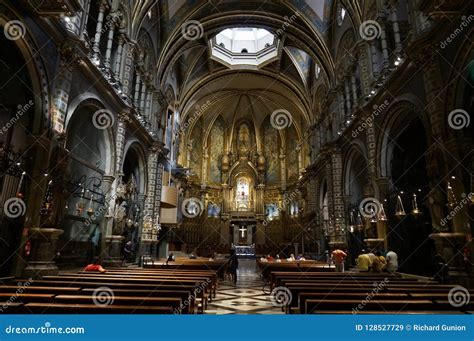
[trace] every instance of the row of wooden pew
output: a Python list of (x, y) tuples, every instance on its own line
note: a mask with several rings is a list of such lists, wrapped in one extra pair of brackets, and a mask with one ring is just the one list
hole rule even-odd
[(257, 264), (263, 278), (269, 280), (272, 272), (277, 271), (300, 272), (334, 272), (335, 270), (334, 266), (329, 267), (327, 263), (312, 260), (298, 261), (290, 261), (284, 260), (280, 262), (273, 261), (267, 262), (263, 262), (257, 259)]
[(11, 280), (0, 285), (0, 313), (59, 313), (81, 313), (88, 314), (101, 313), (124, 314), (186, 314), (203, 313), (208, 303), (216, 294), (218, 283), (218, 275), (216, 271), (205, 269), (184, 270), (176, 269), (114, 268), (109, 270), (105, 273), (64, 272), (54, 276), (44, 276), (40, 279), (28, 280)]
[[(284, 308), (287, 313), (314, 314), (379, 314), (396, 313), (411, 314), (428, 313), (459, 314), (470, 313), (474, 312), (474, 302), (469, 302), (460, 306), (453, 305), (449, 298), (450, 291), (456, 285), (443, 285), (431, 280), (421, 280), (413, 278), (404, 278), (399, 274), (380, 274), (360, 272), (347, 272), (343, 273), (333, 272), (276, 271), (272, 271), (270, 277), (271, 286), (275, 293), (284, 290), (288, 296)], [(469, 294), (473, 295), (474, 291)]]

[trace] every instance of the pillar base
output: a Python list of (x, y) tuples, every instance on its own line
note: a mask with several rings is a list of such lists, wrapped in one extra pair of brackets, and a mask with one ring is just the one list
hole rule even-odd
[(106, 244), (107, 254), (105, 258), (102, 262), (104, 266), (108, 266), (110, 267), (117, 266), (117, 267), (122, 265), (122, 259), (121, 254), (122, 242), (124, 237), (120, 235), (112, 235), (106, 237)]
[(30, 232), (30, 237), (33, 247), (31, 255), (31, 259), (23, 271), (23, 276), (31, 278), (37, 278), (48, 275), (54, 275), (58, 274), (59, 270), (55, 261), (56, 243), (60, 235), (64, 233), (64, 230), (53, 228), (32, 228), (28, 231)]
[(448, 264), (450, 268), (458, 268), (462, 266), (462, 259), (459, 259), (459, 256), (463, 254), (462, 248), (466, 243), (466, 234), (458, 232), (440, 232), (431, 234), (429, 236), (435, 243), (436, 250), (443, 258)]

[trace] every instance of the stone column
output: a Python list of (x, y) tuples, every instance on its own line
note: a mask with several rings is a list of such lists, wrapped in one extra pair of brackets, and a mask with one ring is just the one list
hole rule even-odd
[(84, 2), (83, 13), (81, 17), (81, 23), (79, 33), (80, 31), (80, 39), (83, 40), (84, 40), (84, 33), (88, 32), (87, 31), (87, 24), (89, 17), (89, 12), (90, 8), (91, 0), (85, 0)]
[(32, 247), (30, 255), (30, 260), (23, 272), (23, 276), (28, 277), (35, 278), (48, 275), (56, 275), (58, 272), (58, 268), (55, 261), (56, 244), (59, 237), (64, 231), (60, 229), (54, 228), (35, 227), (29, 229), (31, 244), (32, 242)]
[(363, 97), (366, 97), (370, 92), (369, 85), (370, 87), (370, 82), (371, 74), (369, 64), (370, 64), (369, 53), (370, 48), (368, 43), (364, 40), (358, 41), (358, 50), (359, 50), (358, 54), (359, 58), (358, 60), (359, 64), (360, 76), (361, 92)]
[(339, 112), (340, 112), (337, 126), (341, 129), (345, 128), (344, 127), (344, 118), (346, 117), (345, 102), (344, 89), (342, 86), (337, 89), (339, 97)]
[(351, 76), (352, 89), (352, 93), (353, 97), (351, 98), (353, 99), (352, 104), (353, 112), (355, 112), (357, 105), (358, 101), (357, 100), (357, 87), (355, 73), (355, 68)]
[(137, 69), (136, 71), (135, 86), (134, 99), (134, 103), (135, 107), (138, 112), (140, 111), (140, 98), (141, 82), (141, 78), (140, 73)]
[(99, 11), (96, 28), (96, 31), (94, 39), (92, 48), (93, 54), (93, 59), (95, 60), (99, 60), (100, 50), (100, 43), (102, 32), (102, 28), (104, 17), (104, 13), (106, 9), (107, 3), (107, 1), (101, 1), (100, 5), (99, 6)]
[[(333, 238), (332, 242), (347, 244), (346, 233), (341, 230), (345, 225), (345, 211), (343, 198), (342, 177), (342, 162), (341, 158), (340, 151), (334, 150), (331, 155), (332, 191), (335, 229)], [(338, 223), (340, 229), (336, 226), (336, 222)]]
[(140, 93), (140, 109), (141, 115), (145, 117), (147, 116), (146, 109), (146, 105), (147, 89), (146, 80), (145, 82), (146, 77), (145, 76), (143, 82), (142, 80), (142, 85)]
[(379, 78), (380, 72), (378, 65), (378, 56), (375, 44), (375, 40), (372, 40), (370, 43), (371, 58), (372, 74), (373, 81), (377, 80)]
[(79, 60), (78, 56), (73, 46), (66, 42), (60, 49), (59, 63), (56, 72), (57, 76), (54, 83), (53, 99), (51, 111), (52, 111), (52, 128), (58, 135), (64, 132), (64, 125), (67, 113), (69, 94), (71, 87), (73, 69)]
[(114, 75), (117, 80), (121, 80), (122, 57), (122, 55), (125, 38), (124, 34), (120, 32), (118, 40), (118, 45), (116, 55), (116, 59), (114, 67)]
[(132, 97), (133, 86), (132, 81), (133, 83), (133, 73), (135, 69), (134, 66), (134, 52), (135, 46), (131, 43), (127, 44), (128, 49), (123, 62), (125, 64), (122, 71), (123, 72), (121, 82), (122, 80), (124, 94), (130, 97)]
[(281, 181), (281, 190), (284, 191), (286, 190), (286, 155), (283, 149), (280, 150), (280, 154), (279, 156), (280, 160), (281, 174), (280, 173)]
[(110, 61), (111, 63), (111, 56), (113, 44), (113, 40), (115, 31), (115, 27), (117, 18), (117, 14), (115, 13), (111, 13), (109, 20), (107, 23), (109, 30), (107, 40), (106, 52), (105, 54), (104, 65), (109, 72), (111, 67)]
[(384, 70), (388, 68), (389, 66), (389, 53), (386, 35), (385, 24), (382, 23), (380, 26), (381, 26), (381, 36), (380, 34), (381, 43), (383, 58), (383, 68)]
[(350, 118), (352, 110), (351, 102), (351, 98), (349, 84), (350, 81), (349, 78), (345, 78), (344, 82), (344, 86), (346, 99), (346, 114), (342, 123), (342, 124), (345, 128), (346, 122), (349, 118)]
[(395, 54), (398, 55), (401, 53), (402, 49), (400, 31), (398, 22), (398, 18), (396, 4), (393, 4), (390, 8), (390, 12), (392, 23), (394, 37), (395, 45)]

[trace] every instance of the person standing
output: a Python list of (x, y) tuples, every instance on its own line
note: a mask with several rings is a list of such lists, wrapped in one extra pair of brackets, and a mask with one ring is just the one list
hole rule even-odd
[(331, 256), (333, 258), (336, 270), (334, 271), (339, 272), (344, 272), (344, 261), (347, 255), (345, 252), (339, 249), (336, 249), (332, 251)]
[(236, 284), (237, 280), (238, 259), (238, 258), (234, 248), (233, 250), (232, 248), (230, 255), (228, 265), (228, 272), (230, 276), (231, 281), (235, 284)]
[(122, 266), (123, 266), (128, 262), (130, 261), (132, 251), (133, 247), (133, 244), (131, 240), (129, 240), (125, 245), (123, 249), (123, 251)]

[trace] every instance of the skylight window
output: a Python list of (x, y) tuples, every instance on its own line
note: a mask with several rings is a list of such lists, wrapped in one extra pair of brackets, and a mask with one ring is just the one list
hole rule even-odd
[(226, 29), (217, 34), (210, 42), (213, 59), (221, 62), (229, 66), (241, 65), (260, 66), (272, 61), (279, 56), (277, 47), (278, 41), (272, 33), (264, 29), (258, 28), (242, 27)]

